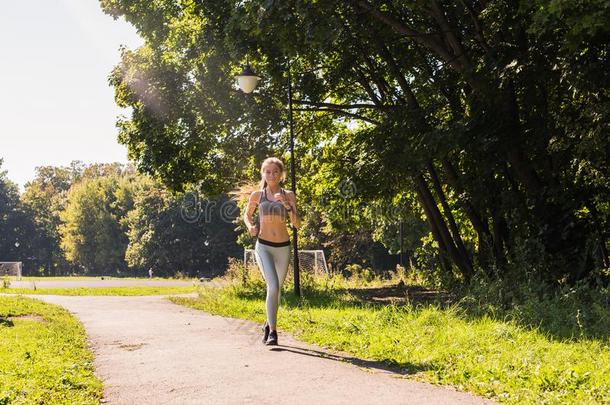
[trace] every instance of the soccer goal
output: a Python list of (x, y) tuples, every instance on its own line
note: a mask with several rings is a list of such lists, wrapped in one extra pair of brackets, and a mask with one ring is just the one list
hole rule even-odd
[(21, 280), (22, 274), (22, 262), (0, 262), (0, 276), (14, 276)]
[[(324, 253), (322, 250), (299, 250), (299, 258), (300, 270), (309, 272), (315, 275), (326, 274), (329, 272)], [(248, 267), (257, 265), (253, 249), (244, 249), (244, 265)], [(290, 260), (292, 266), (293, 256), (291, 253)]]

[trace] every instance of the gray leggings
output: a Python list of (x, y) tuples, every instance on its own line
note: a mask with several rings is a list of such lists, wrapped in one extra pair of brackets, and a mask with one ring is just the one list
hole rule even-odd
[(267, 286), (266, 304), (267, 320), (269, 325), (272, 330), (276, 329), (277, 319), (277, 313), (279, 308), (281, 287), (286, 277), (290, 258), (290, 246), (274, 247), (263, 244), (257, 241), (255, 247), (255, 255), (257, 262)]

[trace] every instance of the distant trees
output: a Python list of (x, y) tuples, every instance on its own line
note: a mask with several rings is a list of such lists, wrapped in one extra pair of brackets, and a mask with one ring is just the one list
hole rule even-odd
[(33, 268), (40, 269), (43, 274), (48, 275), (64, 274), (70, 271), (71, 265), (65, 258), (60, 245), (61, 237), (59, 233), (59, 228), (61, 224), (60, 213), (64, 210), (69, 189), (81, 177), (81, 169), (78, 162), (74, 162), (70, 167), (61, 167), (47, 166), (37, 167), (35, 178), (26, 184), (25, 191), (21, 196), (21, 200), (28, 215), (33, 221), (35, 225), (35, 231), (31, 241), (31, 256), (35, 262), (25, 268)]
[(165, 276), (174, 274), (178, 271), (185, 275), (194, 276), (212, 276), (221, 274), (225, 269), (228, 257), (239, 257), (241, 250), (237, 244), (232, 222), (237, 214), (234, 203), (218, 200), (207, 201), (196, 193), (188, 193), (177, 198), (159, 184), (149, 178), (142, 177), (136, 191), (134, 209), (128, 213), (126, 221), (129, 244), (126, 254), (127, 264), (137, 268), (152, 268), (157, 275)]
[(195, 193), (173, 194), (158, 182), (148, 177), (137, 174), (133, 167), (116, 163), (86, 165), (74, 161), (69, 167), (37, 167), (35, 178), (27, 184), (21, 197), (17, 187), (6, 178), (6, 173), (0, 171), (0, 261), (23, 261), (25, 274), (59, 275), (63, 274), (118, 275), (145, 274), (151, 266), (158, 275), (173, 276), (179, 273), (192, 276), (221, 274), (225, 269), (228, 257), (241, 255), (234, 232), (235, 204), (225, 200), (204, 200), (204, 196)]
[(72, 187), (68, 193), (66, 206), (61, 215), (62, 223), (59, 228), (61, 239), (61, 245), (67, 260), (82, 267), (85, 274), (110, 274), (123, 273), (128, 269), (125, 260), (125, 253), (128, 243), (124, 222), (128, 211), (133, 208), (132, 189), (129, 178), (112, 175), (92, 178), (86, 178)]
[(19, 198), (19, 191), (17, 185), (11, 182), (6, 175), (6, 171), (1, 170), (3, 161), (0, 157), (0, 261), (22, 261), (27, 262), (33, 235), (34, 237), (34, 225), (31, 219), (27, 214)]

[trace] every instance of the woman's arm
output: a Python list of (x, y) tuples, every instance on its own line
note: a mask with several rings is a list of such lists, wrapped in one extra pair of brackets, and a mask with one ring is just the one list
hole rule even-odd
[(258, 233), (258, 226), (255, 224), (253, 224), (253, 215), (256, 208), (260, 199), (260, 191), (254, 191), (250, 196), (246, 209), (244, 213), (243, 219), (251, 235), (256, 236)]
[(291, 222), (292, 226), (299, 230), (301, 225), (301, 221), (297, 210), (296, 197), (294, 193), (290, 191), (286, 191), (286, 197), (288, 201), (288, 205), (290, 206), (289, 215)]

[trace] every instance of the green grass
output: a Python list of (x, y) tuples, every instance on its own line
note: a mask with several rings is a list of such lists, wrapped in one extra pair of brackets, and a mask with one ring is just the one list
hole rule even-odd
[(13, 288), (0, 288), (0, 293), (5, 294), (48, 295), (88, 296), (137, 296), (182, 294), (191, 293), (199, 291), (199, 286), (135, 286), (131, 287), (103, 287), (87, 288), (83, 287), (77, 288), (41, 288), (35, 289)]
[(94, 375), (92, 353), (87, 349), (85, 332), (81, 324), (64, 309), (29, 298), (0, 296), (0, 404), (18, 403), (39, 404), (99, 404), (102, 394), (102, 384)]
[[(292, 332), (302, 340), (332, 349), (341, 350), (360, 358), (382, 361), (423, 381), (454, 386), (461, 390), (508, 403), (547, 403), (551, 404), (578, 403), (610, 403), (610, 339), (559, 339), (541, 331), (487, 315), (475, 316), (456, 305), (445, 307), (433, 304), (417, 305), (375, 305), (359, 302), (343, 288), (326, 284), (304, 290), (305, 299), (299, 301), (290, 293), (284, 294), (278, 322), (278, 329)], [(220, 315), (263, 322), (265, 318), (264, 299), (264, 286), (259, 280), (242, 284), (233, 284), (223, 288), (203, 287), (199, 299), (171, 298), (174, 302)]]

